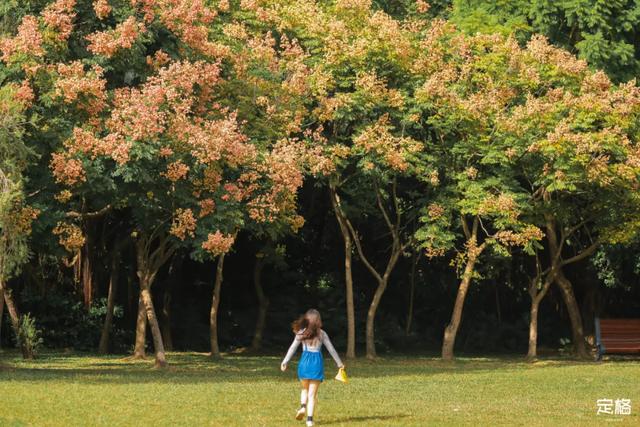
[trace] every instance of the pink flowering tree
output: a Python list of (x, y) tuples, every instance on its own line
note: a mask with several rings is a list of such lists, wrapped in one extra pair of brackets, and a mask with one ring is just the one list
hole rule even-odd
[[(196, 254), (218, 259), (212, 306), (212, 355), (218, 355), (216, 318), (219, 301), (224, 255), (230, 250), (236, 234), (251, 221), (259, 223), (274, 221), (274, 217), (284, 217), (295, 204), (295, 192), (302, 180), (297, 168), (295, 152), (289, 153), (285, 144), (277, 145), (269, 152), (254, 144), (241, 131), (237, 115), (214, 102), (213, 95), (220, 79), (218, 64), (177, 62), (159, 70), (158, 75), (150, 77), (140, 88), (116, 92), (110, 117), (105, 121), (106, 132), (102, 138), (78, 132), (76, 141), (80, 147), (88, 139), (89, 151), (73, 153), (99, 157), (110, 156), (114, 168), (111, 176), (118, 178), (117, 186), (138, 229), (135, 233), (138, 269), (141, 287), (141, 302), (144, 306), (151, 326), (158, 363), (163, 364), (162, 342), (151, 298), (151, 285), (159, 269), (181, 244), (196, 245)], [(200, 106), (209, 106), (199, 114), (192, 114)], [(293, 216), (291, 223), (296, 225), (300, 220)]]
[[(151, 291), (159, 270), (180, 247), (195, 249), (195, 256), (217, 258), (220, 281), (224, 254), (229, 251), (237, 233), (253, 224), (281, 221), (294, 229), (303, 224), (295, 212), (297, 188), (301, 185), (300, 145), (287, 137), (298, 129), (302, 117), (296, 110), (300, 75), (296, 73), (297, 44), (282, 37), (277, 47), (255, 10), (220, 2), (214, 7), (197, 0), (136, 0), (124, 5), (98, 0), (89, 5), (71, 0), (59, 0), (47, 4), (36, 14), (23, 16), (14, 33), (0, 39), (1, 64), (17, 85), (14, 97), (25, 105), (28, 114), (42, 112), (43, 127), (33, 132), (33, 143), (44, 136), (51, 142), (41, 157), (51, 173), (42, 178), (42, 198), (55, 194), (60, 212), (50, 215), (54, 233), (75, 260), (83, 258), (82, 250), (89, 245), (87, 222), (111, 212), (127, 218), (133, 228), (140, 293), (135, 356), (143, 356), (147, 321), (151, 328), (158, 367), (167, 363)], [(233, 16), (251, 14), (246, 30)], [(218, 284), (213, 304), (217, 310)]]
[(194, 239), (195, 245), (194, 255), (197, 260), (216, 259), (216, 268), (210, 316), (210, 341), (212, 357), (221, 357), (218, 342), (217, 323), (223, 278), (223, 272), (225, 255), (230, 251), (239, 232), (243, 231), (257, 235), (269, 234), (276, 236), (299, 229), (304, 221), (296, 212), (296, 194), (303, 181), (303, 167), (297, 147), (286, 144), (276, 144), (270, 151), (261, 153), (262, 161), (257, 161), (234, 179), (221, 186), (222, 191), (213, 199), (217, 211), (226, 216), (213, 215), (207, 216), (199, 215), (197, 227), (188, 230)]

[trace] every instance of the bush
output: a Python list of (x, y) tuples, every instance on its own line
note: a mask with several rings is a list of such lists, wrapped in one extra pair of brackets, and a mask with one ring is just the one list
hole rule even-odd
[[(94, 301), (91, 307), (87, 310), (82, 303), (74, 299), (72, 295), (66, 295), (56, 292), (49, 292), (45, 297), (25, 291), (21, 297), (25, 308), (37, 315), (38, 326), (41, 330), (45, 345), (49, 348), (70, 348), (81, 351), (92, 351), (97, 349), (106, 312), (106, 299), (102, 298)], [(132, 342), (132, 331), (125, 331), (118, 327), (117, 320), (123, 316), (123, 309), (117, 305), (114, 311), (114, 323), (111, 336), (113, 351), (122, 352), (129, 350), (127, 346)]]
[(21, 317), (20, 322), (17, 339), (19, 345), (23, 348), (24, 354), (26, 358), (31, 358), (35, 356), (38, 349), (43, 344), (42, 333), (36, 326), (35, 319), (27, 313)]

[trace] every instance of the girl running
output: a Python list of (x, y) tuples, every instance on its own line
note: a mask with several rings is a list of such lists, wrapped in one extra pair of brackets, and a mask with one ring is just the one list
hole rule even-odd
[(320, 313), (314, 309), (310, 309), (302, 316), (291, 324), (295, 337), (281, 365), (281, 370), (285, 371), (289, 362), (300, 344), (303, 343), (303, 350), (298, 369), (298, 377), (301, 382), (301, 405), (296, 414), (295, 419), (302, 420), (306, 412), (307, 417), (306, 426), (313, 426), (313, 416), (317, 394), (320, 384), (324, 379), (324, 364), (321, 350), (323, 343), (340, 369), (345, 367), (327, 335), (323, 330)]

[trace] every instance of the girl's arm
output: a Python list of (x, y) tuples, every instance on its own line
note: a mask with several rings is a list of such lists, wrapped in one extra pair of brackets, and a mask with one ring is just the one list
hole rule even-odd
[(322, 342), (325, 346), (333, 358), (339, 368), (344, 366), (338, 354), (332, 344), (326, 332), (322, 331)]
[(288, 363), (295, 353), (297, 349), (300, 344), (301, 340), (298, 335), (296, 335), (293, 342), (288, 350), (287, 354), (283, 360), (281, 365), (284, 365), (289, 364)]

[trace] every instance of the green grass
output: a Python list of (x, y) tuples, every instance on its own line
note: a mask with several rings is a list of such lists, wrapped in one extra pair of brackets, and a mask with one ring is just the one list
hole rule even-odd
[[(530, 364), (518, 359), (486, 358), (462, 358), (451, 364), (427, 357), (388, 357), (375, 362), (360, 360), (346, 364), (351, 382), (345, 385), (329, 378), (321, 387), (316, 422), (318, 426), (359, 425), (363, 426), (490, 425), (614, 425), (640, 425), (640, 362), (631, 360), (610, 361), (599, 363), (551, 360)], [(129, 361), (120, 357), (99, 357), (87, 355), (48, 353), (33, 362), (23, 362), (15, 352), (0, 353), (0, 426), (95, 426), (302, 426), (292, 418), (298, 403), (299, 393), (294, 362), (286, 373), (279, 372), (279, 357), (229, 355), (218, 361), (211, 361), (204, 353), (174, 353), (169, 355), (170, 369), (164, 370), (152, 369), (152, 361)], [(596, 401), (600, 398), (627, 398), (632, 400), (632, 412), (630, 416), (596, 415)], [(337, 369), (326, 358), (326, 375), (331, 378)]]

